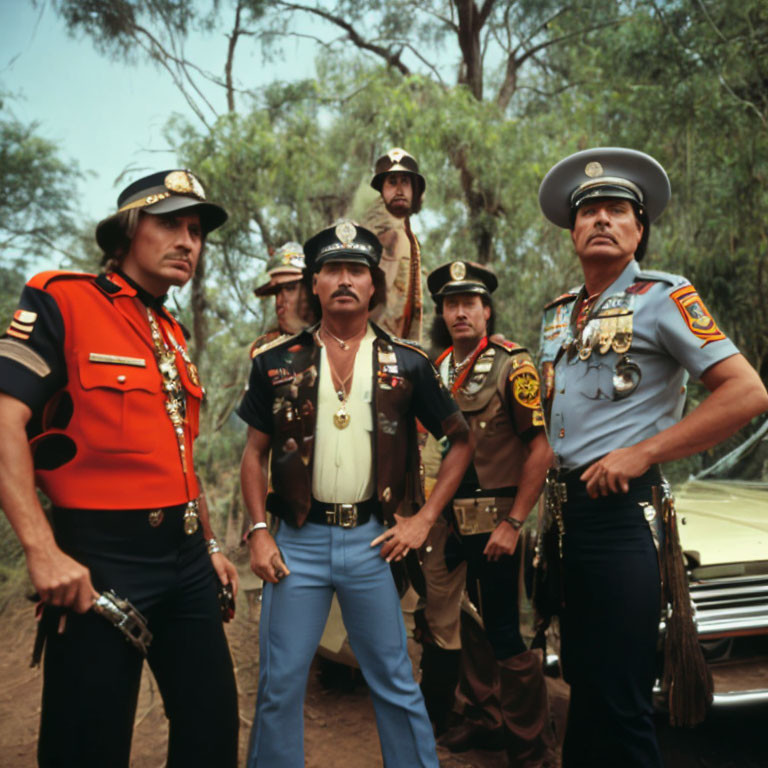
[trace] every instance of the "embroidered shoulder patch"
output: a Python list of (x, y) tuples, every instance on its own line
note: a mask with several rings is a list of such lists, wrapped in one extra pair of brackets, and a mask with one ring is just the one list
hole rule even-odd
[(512, 384), (513, 394), (515, 400), (526, 408), (535, 409), (540, 408), (540, 385), (539, 378), (534, 369), (526, 371), (527, 365), (518, 371), (514, 371), (510, 374), (509, 379)]
[(674, 301), (687, 325), (693, 334), (704, 341), (702, 347), (714, 341), (722, 340), (727, 337), (722, 333), (693, 286), (689, 284), (678, 289), (670, 294), (670, 298)]
[(21, 309), (17, 309), (6, 332), (10, 336), (14, 337), (21, 340), (28, 340), (34, 328), (34, 325), (38, 317), (37, 313), (30, 311)]

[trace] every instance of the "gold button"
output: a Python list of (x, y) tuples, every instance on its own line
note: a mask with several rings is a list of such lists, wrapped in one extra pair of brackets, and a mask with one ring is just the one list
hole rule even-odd
[(126, 383), (124, 382), (128, 379), (127, 378), (126, 376), (121, 374), (117, 376), (117, 381), (120, 383)]
[(385, 502), (389, 502), (391, 500), (392, 494), (391, 489), (390, 487), (386, 487), (383, 492), (382, 494), (382, 498)]
[(560, 438), (564, 438), (565, 434), (565, 432), (564, 428), (561, 428), (559, 435)]
[(484, 421), (480, 421), (479, 424), (480, 428), (483, 429), (486, 427), (486, 422)]

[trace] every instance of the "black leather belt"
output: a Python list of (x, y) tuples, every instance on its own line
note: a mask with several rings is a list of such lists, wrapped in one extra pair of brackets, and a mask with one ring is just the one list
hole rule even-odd
[(312, 499), (307, 521), (320, 524), (335, 525), (345, 528), (357, 527), (366, 523), (370, 520), (371, 516), (380, 510), (380, 502), (376, 497), (354, 504), (323, 502)]
[[(583, 473), (599, 459), (594, 461), (573, 469), (560, 469), (557, 473), (557, 482), (564, 483), (569, 487), (573, 487), (584, 486), (585, 484), (580, 478)], [(659, 464), (653, 464), (649, 468), (643, 475), (630, 481), (631, 484), (646, 485), (656, 485), (662, 482), (662, 474)]]

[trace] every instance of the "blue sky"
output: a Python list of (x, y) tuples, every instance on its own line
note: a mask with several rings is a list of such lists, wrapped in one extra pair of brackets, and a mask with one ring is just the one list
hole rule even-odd
[[(4, 103), (22, 123), (37, 122), (39, 134), (57, 144), (63, 158), (74, 160), (88, 176), (75, 190), (83, 217), (97, 220), (114, 210), (118, 192), (131, 181), (150, 171), (176, 166), (175, 156), (163, 138), (163, 127), (174, 112), (191, 117), (190, 109), (168, 75), (151, 64), (129, 65), (113, 62), (98, 53), (89, 38), (72, 39), (67, 33), (63, 23), (48, 4), (35, 8), (29, 0), (0, 0), (0, 88), (14, 97)], [(236, 73), (245, 72), (250, 87), (275, 80), (311, 75), (312, 62), (289, 51), (286, 60), (263, 65), (258, 54), (243, 47), (238, 52)], [(196, 63), (217, 74), (222, 72), (227, 43), (222, 34), (189, 40), (188, 50)], [(223, 90), (212, 88), (209, 95), (217, 109), (225, 111)], [(122, 181), (115, 181), (127, 169), (131, 169)]]

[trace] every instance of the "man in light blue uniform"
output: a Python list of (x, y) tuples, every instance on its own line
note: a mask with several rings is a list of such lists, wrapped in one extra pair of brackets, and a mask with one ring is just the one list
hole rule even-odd
[[(569, 309), (554, 367), (549, 433), (567, 495), (562, 508), (564, 609), (561, 619), (564, 672), (572, 691), (563, 755), (563, 766), (661, 766), (651, 715), (660, 594), (658, 558), (644, 511), (650, 509), (652, 487), (662, 481), (658, 463), (678, 459), (714, 446), (768, 408), (768, 396), (758, 375), (716, 324), (691, 284), (681, 276), (640, 270), (651, 223), (662, 213), (671, 193), (666, 171), (650, 156), (630, 149), (600, 148), (576, 153), (556, 164), (544, 178), (538, 196), (547, 219), (570, 231), (584, 274), (584, 286), (560, 299)], [(688, 375), (699, 378), (711, 394), (682, 419)]]

